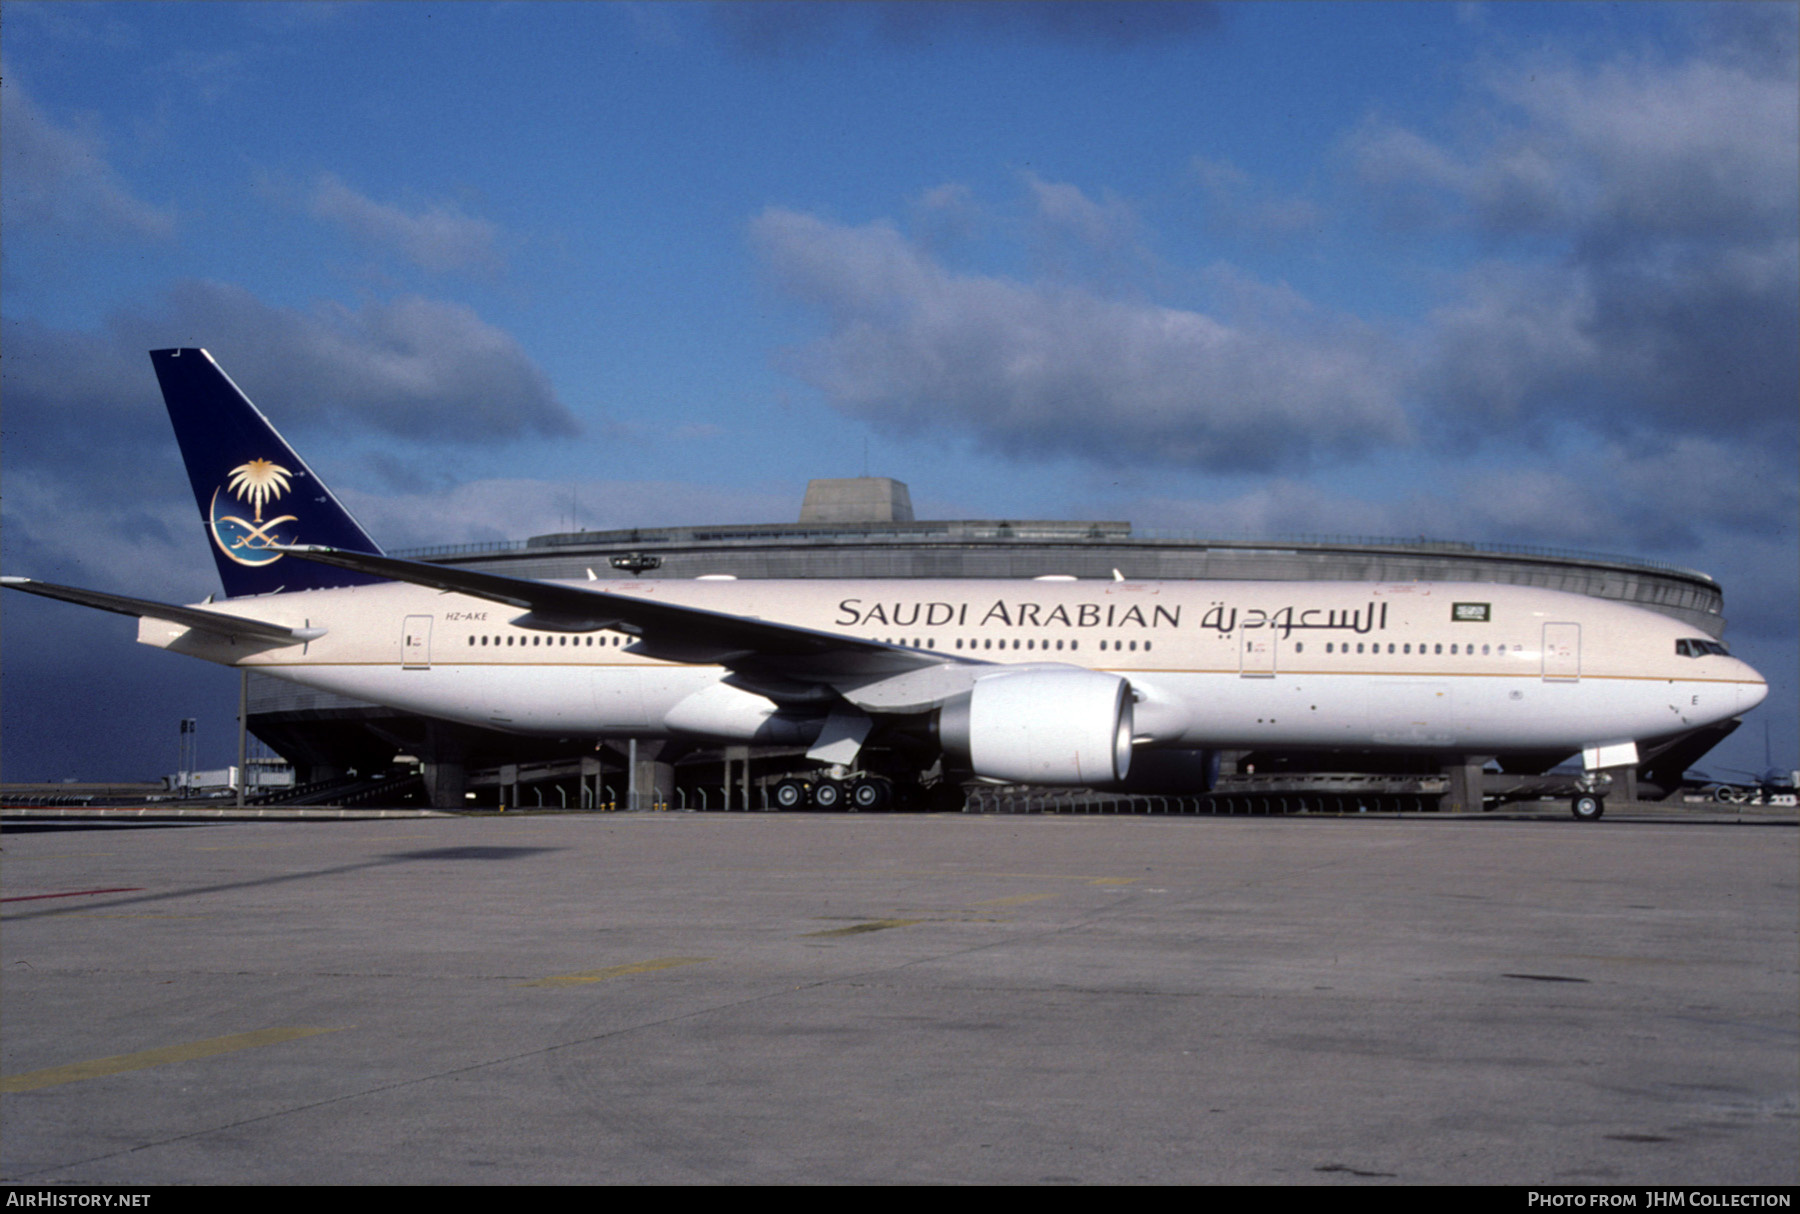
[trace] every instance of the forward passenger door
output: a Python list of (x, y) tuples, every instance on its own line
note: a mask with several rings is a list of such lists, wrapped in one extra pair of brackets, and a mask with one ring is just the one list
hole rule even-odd
[(428, 615), (412, 615), (405, 618), (403, 627), (402, 650), (402, 665), (404, 669), (428, 669), (430, 665), (430, 642), (432, 617)]
[(1542, 677), (1544, 681), (1577, 682), (1580, 678), (1580, 625), (1576, 623), (1547, 623), (1543, 625), (1542, 662)]

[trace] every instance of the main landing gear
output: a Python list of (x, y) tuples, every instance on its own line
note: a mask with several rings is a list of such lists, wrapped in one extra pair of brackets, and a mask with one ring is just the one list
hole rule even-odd
[(771, 799), (776, 809), (790, 810), (810, 807), (822, 810), (846, 810), (854, 812), (877, 812), (889, 808), (894, 798), (892, 783), (883, 778), (874, 776), (859, 776), (851, 779), (825, 779), (814, 782), (793, 778), (783, 779), (772, 790)]

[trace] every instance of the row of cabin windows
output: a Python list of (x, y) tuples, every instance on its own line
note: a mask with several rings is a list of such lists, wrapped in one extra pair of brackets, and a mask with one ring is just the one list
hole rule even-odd
[[(1039, 650), (1074, 651), (1079, 649), (1079, 640), (1063, 640), (1011, 639), (1010, 647), (1006, 639), (995, 640), (991, 638), (965, 640), (957, 637), (953, 647), (958, 650), (1015, 650), (1035, 651)], [(1139, 641), (1115, 641), (1110, 642), (1111, 651), (1139, 651)], [(935, 638), (911, 638), (910, 645), (914, 648), (935, 649)], [(904, 638), (884, 638), (884, 643), (906, 645), (910, 643)], [(1103, 640), (1098, 643), (1102, 652), (1109, 651), (1109, 641)], [(1141, 643), (1142, 651), (1151, 651), (1152, 642), (1146, 640)]]
[[(532, 634), (528, 639), (531, 646), (622, 647), (630, 639), (617, 634), (577, 636)], [(1677, 652), (1686, 656), (1728, 652), (1722, 644), (1708, 641), (1682, 640), (1677, 642)], [(468, 640), (469, 646), (525, 646), (527, 637), (508, 634), (503, 636), (471, 635)], [(1140, 641), (1101, 640), (1098, 644), (1101, 651), (1138, 652)], [(1052, 650), (1051, 640), (1012, 639), (1010, 650)], [(1008, 650), (1007, 640), (968, 640), (966, 648), (970, 650)], [(1476, 644), (1450, 643), (1449, 655), (1476, 655)], [(1479, 653), (1484, 656), (1504, 655), (1507, 651), (1506, 645), (1481, 644)], [(1412, 643), (1390, 643), (1385, 647), (1388, 654), (1413, 654)], [(1351, 653), (1350, 642), (1326, 642), (1325, 653)], [(1356, 642), (1355, 653), (1381, 653), (1381, 643)], [(935, 638), (912, 638), (911, 647), (935, 649)], [(1438, 643), (1430, 647), (1432, 655), (1444, 655), (1445, 645)], [(907, 638), (886, 638), (884, 643), (906, 645)], [(1079, 650), (1078, 640), (1069, 640), (1066, 644), (1069, 651)], [(1421, 642), (1416, 649), (1421, 656), (1427, 654), (1428, 646)], [(1054, 650), (1064, 651), (1065, 642), (1059, 639), (1054, 642)], [(959, 651), (965, 648), (965, 641), (959, 637), (954, 644)], [(1141, 642), (1143, 652), (1151, 651), (1152, 641)], [(1294, 653), (1304, 653), (1304, 642), (1294, 645)], [(1522, 645), (1513, 645), (1512, 652), (1522, 652)]]
[[(630, 639), (617, 634), (608, 634), (597, 637), (593, 635), (571, 637), (567, 635), (551, 636), (532, 634), (529, 638), (508, 634), (503, 637), (496, 635), (491, 638), (491, 644), (497, 647), (503, 645), (512, 646), (516, 643), (522, 647), (526, 645), (593, 647), (619, 647), (628, 643)], [(490, 637), (486, 635), (477, 636), (471, 635), (468, 642), (472, 646), (486, 646), (490, 644)]]
[[(1448, 648), (1449, 654), (1472, 656), (1477, 654), (1476, 644), (1451, 643)], [(1416, 650), (1419, 655), (1441, 656), (1446, 652), (1444, 644), (1436, 643), (1428, 647), (1426, 643), (1419, 643)], [(1482, 656), (1501, 656), (1508, 652), (1506, 644), (1492, 645), (1484, 643), (1478, 648)], [(1414, 644), (1388, 642), (1384, 651), (1388, 654), (1413, 654)], [(1326, 642), (1325, 653), (1351, 653), (1350, 642)], [(1363, 654), (1367, 643), (1369, 653), (1378, 654), (1383, 652), (1381, 643), (1356, 642), (1354, 653)], [(1304, 651), (1304, 643), (1296, 643), (1294, 650), (1299, 653)], [(1512, 652), (1522, 652), (1522, 645), (1513, 645)]]

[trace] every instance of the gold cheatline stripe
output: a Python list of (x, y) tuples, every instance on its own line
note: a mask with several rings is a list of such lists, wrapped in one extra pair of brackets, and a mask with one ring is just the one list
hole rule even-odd
[(555, 987), (591, 983), (615, 977), (650, 972), (705, 962), (712, 959), (707, 957), (668, 957), (610, 967), (602, 970), (548, 977), (519, 984), (528, 987)]
[(283, 1027), (221, 1037), (190, 1043), (107, 1057), (0, 1078), (0, 1093), (13, 1093), (199, 1059), (259, 1046), (278, 1044), (291, 1040), (342, 1030), (335, 1028), (303, 1027)]

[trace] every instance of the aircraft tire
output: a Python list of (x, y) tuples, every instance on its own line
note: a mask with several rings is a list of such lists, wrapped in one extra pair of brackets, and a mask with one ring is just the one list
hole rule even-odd
[(779, 782), (775, 787), (771, 798), (777, 810), (790, 810), (804, 808), (808, 801), (808, 790), (804, 782), (797, 779), (787, 779)]
[(1601, 820), (1604, 812), (1604, 798), (1590, 794), (1580, 794), (1573, 798), (1571, 805), (1572, 816), (1579, 821), (1589, 822)]
[(837, 810), (845, 808), (845, 793), (843, 785), (835, 781), (825, 780), (815, 785), (812, 790), (812, 803), (817, 808), (825, 810)]
[(857, 779), (849, 788), (848, 793), (849, 808), (862, 812), (876, 812), (888, 809), (892, 801), (892, 789), (886, 781), (876, 778)]

